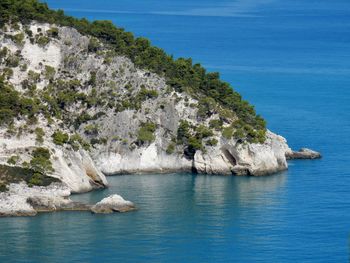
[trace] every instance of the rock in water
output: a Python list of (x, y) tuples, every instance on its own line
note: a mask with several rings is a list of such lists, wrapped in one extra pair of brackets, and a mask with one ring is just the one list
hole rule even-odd
[(57, 197), (53, 196), (33, 196), (35, 197), (30, 197), (27, 199), (27, 203), (31, 205), (37, 212), (42, 212), (63, 211), (88, 211), (90, 210), (90, 206), (79, 202), (75, 202), (68, 198)]
[(294, 151), (286, 153), (286, 158), (289, 159), (318, 159), (322, 157), (320, 153), (307, 148), (303, 148), (298, 151)]
[(105, 213), (122, 212), (126, 212), (131, 211), (136, 209), (135, 205), (132, 202), (124, 200), (120, 195), (115, 194), (106, 198), (105, 198), (92, 207), (91, 210), (94, 213), (102, 213), (107, 214)]

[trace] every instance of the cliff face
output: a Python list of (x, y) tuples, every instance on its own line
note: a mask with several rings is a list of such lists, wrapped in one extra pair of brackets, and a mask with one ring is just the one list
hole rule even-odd
[(8, 165), (9, 158), (16, 156), (15, 161), (9, 165), (20, 166), (30, 163), (33, 149), (43, 147), (50, 151), (53, 171), (47, 174), (63, 181), (74, 192), (83, 192), (107, 185), (105, 175), (128, 173), (186, 171), (213, 174), (262, 175), (287, 169), (286, 154), (292, 153), (284, 138), (267, 130), (265, 143), (253, 143), (239, 139), (231, 134), (236, 130), (230, 125), (239, 119), (233, 112), (226, 113), (224, 119), (221, 113), (225, 110), (215, 104), (215, 110), (205, 116), (199, 114), (200, 103), (192, 95), (185, 92), (180, 93), (171, 88), (161, 76), (136, 68), (128, 58), (116, 54), (97, 40), (80, 34), (75, 29), (33, 22), (27, 26), (19, 25), (15, 27), (7, 26), (0, 31), (0, 48), (3, 52), (0, 61), (0, 71), (7, 81), (24, 99), (29, 98), (34, 104), (27, 105), (35, 114), (20, 114), (11, 122), (1, 126), (0, 133), (0, 163)]

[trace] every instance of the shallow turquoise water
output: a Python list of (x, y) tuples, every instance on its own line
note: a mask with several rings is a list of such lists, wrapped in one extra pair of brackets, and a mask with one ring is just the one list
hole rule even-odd
[(343, 262), (348, 260), (350, 220), (350, 168), (350, 88), (350, 2), (344, 0), (294, 1), (290, 0), (238, 1), (180, 0), (116, 1), (48, 0), (49, 5), (54, 8), (62, 8), (72, 15), (94, 19), (109, 19), (139, 36), (145, 36), (174, 55), (192, 57), (210, 69), (220, 71), (223, 78), (231, 83), (267, 119), (269, 128), (285, 136), (293, 148), (307, 146), (321, 151), (325, 157), (320, 161), (291, 161), (289, 171), (277, 175), (261, 178), (188, 175), (189, 174), (122, 176), (108, 178), (111, 184), (109, 189), (74, 197), (79, 200), (94, 202), (110, 194), (117, 193), (136, 203), (140, 210), (132, 213), (108, 216), (93, 216), (88, 213), (66, 213), (46, 214), (31, 218), (12, 218), (0, 219), (0, 262), (117, 262), (323, 262)]

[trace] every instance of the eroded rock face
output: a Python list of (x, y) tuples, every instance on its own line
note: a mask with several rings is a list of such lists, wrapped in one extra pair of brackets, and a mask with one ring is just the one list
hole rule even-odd
[(285, 154), (291, 151), (287, 144), (286, 140), (282, 137), (268, 131), (267, 136), (267, 141), (263, 144), (243, 144), (232, 140), (230, 141), (224, 140), (216, 147), (211, 151), (204, 154), (201, 152), (197, 152), (195, 156), (194, 165), (197, 171), (203, 173), (225, 174), (244, 175), (253, 175), (258, 176), (277, 172), (288, 168)]
[[(68, 186), (73, 193), (78, 193), (87, 192), (99, 188), (106, 187), (108, 184), (104, 174), (96, 167), (94, 162), (91, 158), (89, 153), (82, 149), (78, 151), (73, 151), (54, 144), (48, 139), (39, 147), (43, 147), (49, 149), (53, 158), (50, 160), (55, 171), (49, 175), (62, 181), (66, 185)], [(6, 131), (0, 129), (0, 163), (7, 164), (7, 161), (10, 157), (15, 155), (20, 156), (21, 160), (29, 163), (32, 157), (29, 153), (38, 146), (35, 139), (35, 135), (31, 134), (26, 134), (20, 137), (15, 137), (7, 138), (5, 134)], [(47, 134), (53, 133), (51, 129), (43, 125), (42, 126)]]
[(94, 213), (99, 213), (106, 214), (116, 212), (126, 212), (131, 211), (136, 209), (135, 205), (132, 202), (124, 200), (120, 195), (112, 195), (102, 200), (95, 205), (91, 207), (91, 211)]

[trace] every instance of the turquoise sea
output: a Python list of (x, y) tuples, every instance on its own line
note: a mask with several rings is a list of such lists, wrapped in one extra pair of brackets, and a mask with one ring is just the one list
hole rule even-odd
[(244, 177), (209, 176), (185, 174), (153, 175), (130, 175), (109, 177), (111, 188), (77, 196), (73, 199), (95, 202), (110, 194), (117, 193), (137, 204), (139, 211), (105, 216), (74, 212), (44, 214), (31, 218), (0, 218), (0, 262), (345, 262), (349, 261), (350, 235), (350, 0), (176, 0), (117, 0), (48, 0), (49, 7), (64, 9), (68, 14), (80, 17), (109, 20), (139, 36), (144, 36), (176, 57), (191, 57), (213, 71), (219, 71), (223, 79), (227, 81), (256, 107), (257, 111), (266, 118), (270, 129), (286, 137), (293, 148), (309, 147), (322, 152), (324, 159), (313, 161), (290, 161), (290, 170), (272, 176), (256, 178)]

